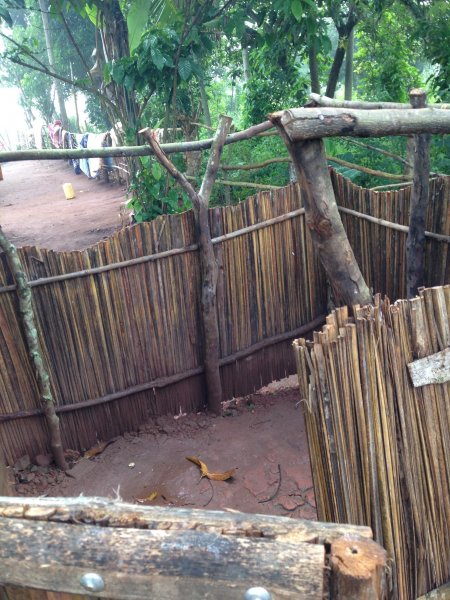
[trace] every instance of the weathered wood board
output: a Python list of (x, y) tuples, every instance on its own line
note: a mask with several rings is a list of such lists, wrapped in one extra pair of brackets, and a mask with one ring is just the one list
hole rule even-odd
[(408, 364), (408, 367), (414, 387), (420, 387), (425, 385), (443, 383), (450, 381), (450, 348), (446, 348), (446, 349), (432, 355), (419, 359)]
[[(0, 498), (0, 600), (77, 600), (88, 597), (133, 600), (156, 598), (160, 600), (210, 599), (233, 600), (243, 597), (250, 587), (265, 587), (275, 599), (322, 600), (326, 598), (344, 599), (338, 590), (352, 585), (351, 572), (355, 561), (362, 566), (355, 579), (360, 587), (375, 590), (374, 600), (382, 600), (385, 596), (377, 591), (384, 590), (385, 553), (371, 538), (371, 530), (366, 527), (338, 525), (278, 517), (229, 512), (138, 506), (96, 498)], [(104, 589), (87, 591), (79, 580), (87, 573), (95, 573), (103, 579)], [(330, 569), (327, 565), (327, 552), (336, 545), (342, 558)], [(378, 558), (372, 569), (374, 551)], [(331, 585), (334, 576), (339, 585)], [(354, 556), (355, 544), (360, 554)]]

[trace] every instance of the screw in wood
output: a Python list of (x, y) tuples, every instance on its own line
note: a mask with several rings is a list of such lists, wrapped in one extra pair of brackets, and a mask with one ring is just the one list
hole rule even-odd
[(104, 590), (105, 586), (104, 580), (101, 576), (96, 573), (85, 573), (80, 579), (80, 583), (86, 590), (95, 592), (99, 592)]
[(244, 600), (272, 600), (272, 596), (265, 588), (261, 587), (252, 587), (247, 590), (244, 596)]

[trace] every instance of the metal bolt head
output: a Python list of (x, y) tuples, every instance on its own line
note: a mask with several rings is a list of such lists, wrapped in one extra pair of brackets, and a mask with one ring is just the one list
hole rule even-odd
[(99, 592), (104, 590), (105, 585), (104, 581), (102, 577), (96, 573), (85, 573), (80, 579), (80, 583), (86, 590), (94, 592)]
[(261, 587), (252, 587), (247, 590), (244, 596), (244, 600), (272, 600), (272, 596), (265, 588)]

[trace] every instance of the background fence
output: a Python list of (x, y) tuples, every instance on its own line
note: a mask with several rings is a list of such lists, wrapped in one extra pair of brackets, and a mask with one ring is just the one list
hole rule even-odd
[[(135, 429), (153, 415), (195, 410), (204, 406), (202, 329), (200, 315), (200, 270), (192, 212), (126, 228), (102, 243), (83, 251), (57, 252), (28, 246), (19, 251), (32, 286), (41, 344), (61, 422), (64, 446), (79, 449), (91, 447), (95, 442)], [(328, 305), (325, 276), (313, 252), (302, 208), (302, 192), (296, 184), (286, 188), (257, 194), (239, 205), (210, 209), (210, 223), (219, 264), (218, 305), (222, 378), (225, 398), (248, 394), (268, 382), (296, 371), (290, 341), (321, 325)], [(0, 256), (0, 442), (10, 463), (23, 453), (35, 454), (47, 450), (48, 436), (40, 410), (34, 375), (28, 359), (19, 322), (16, 293), (4, 256)], [(372, 288), (396, 298), (404, 294), (404, 250), (407, 233), (366, 221), (364, 215), (344, 214), (343, 219), (363, 272)], [(404, 224), (408, 221), (409, 190), (379, 193), (362, 190), (333, 173), (333, 182), (340, 206)], [(429, 238), (427, 244), (428, 284), (444, 283), (447, 265), (449, 178), (433, 181), (428, 218), (429, 229), (443, 235), (445, 241)]]

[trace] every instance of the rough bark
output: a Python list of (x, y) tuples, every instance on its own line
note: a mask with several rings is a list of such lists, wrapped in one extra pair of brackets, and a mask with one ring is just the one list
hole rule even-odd
[(222, 116), (212, 144), (210, 156), (200, 190), (198, 194), (183, 174), (179, 172), (163, 152), (155, 140), (146, 132), (147, 138), (158, 160), (178, 182), (186, 192), (192, 201), (198, 233), (202, 278), (202, 290), (201, 299), (204, 342), (204, 364), (208, 403), (210, 410), (217, 413), (221, 412), (222, 392), (219, 363), (220, 342), (216, 306), (216, 295), (218, 275), (218, 267), (214, 252), (210, 229), (208, 212), (209, 200), (219, 167), (220, 159), (227, 135), (231, 125), (231, 118)]
[(375, 137), (395, 135), (407, 135), (419, 133), (428, 133), (443, 134), (450, 133), (450, 111), (425, 108), (420, 110), (408, 109), (391, 109), (369, 110), (323, 107), (325, 108), (296, 108), (275, 113), (271, 117), (272, 121), (276, 120), (282, 123), (290, 140), (294, 141), (337, 136)]
[(317, 56), (317, 51), (315, 46), (313, 42), (310, 42), (308, 53), (309, 65), (310, 77), (311, 87), (311, 91), (314, 93), (320, 94), (320, 85), (318, 65)]
[(352, 101), (353, 81), (353, 69), (354, 31), (354, 27), (349, 35), (347, 43), (347, 49), (345, 57), (345, 94), (344, 96), (346, 101)]
[(372, 299), (369, 289), (363, 278), (349, 242), (341, 220), (328, 170), (323, 141), (318, 139), (292, 142), (288, 135), (280, 117), (272, 115), (272, 120), (279, 130), (287, 146), (297, 171), (297, 176), (305, 191), (304, 200), (306, 215), (306, 221), (309, 227), (314, 246), (325, 269), (333, 290), (335, 304), (345, 304), (349, 305), (370, 303)]
[[(55, 69), (55, 62), (54, 58), (50, 27), (48, 16), (48, 4), (43, 0), (39, 0), (39, 7), (40, 9), (46, 45), (49, 66), (53, 72)], [(68, 128), (68, 119), (65, 107), (64, 95), (60, 81), (55, 80), (55, 86), (60, 112), (60, 118), (64, 128)]]
[[(414, 173), (411, 195), (409, 231), (406, 244), (407, 264), (407, 298), (413, 298), (417, 293), (417, 289), (424, 284), (424, 262), (425, 240), (425, 220), (429, 194), (430, 160), (429, 150), (430, 138), (429, 134), (420, 134), (415, 136)], [(410, 98), (413, 108), (422, 109), (426, 103), (426, 93), (422, 90), (416, 89), (410, 91)]]
[(49, 431), (50, 437), (50, 444), (55, 462), (58, 467), (66, 471), (67, 467), (64, 455), (59, 424), (59, 419), (56, 413), (48, 374), (45, 368), (38, 340), (38, 333), (36, 328), (30, 288), (15, 247), (7, 239), (0, 226), (0, 247), (5, 253), (12, 272), (16, 281), (20, 313), (28, 351), (34, 368), (41, 403)]

